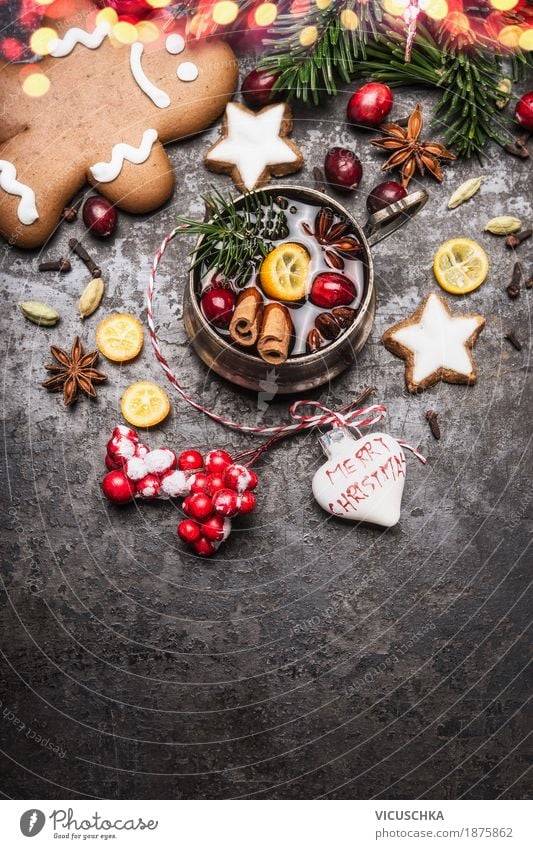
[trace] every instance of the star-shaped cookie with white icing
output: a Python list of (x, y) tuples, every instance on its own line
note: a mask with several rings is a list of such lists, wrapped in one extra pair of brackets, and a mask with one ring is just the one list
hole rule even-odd
[(284, 103), (267, 106), (256, 113), (237, 103), (227, 103), (220, 139), (205, 154), (205, 163), (208, 168), (216, 172), (229, 174), (239, 189), (248, 191), (265, 186), (272, 176), (284, 176), (299, 170), (303, 165), (303, 156), (298, 146), (287, 137), (293, 127), (291, 107)]
[(451, 383), (464, 384), (475, 384), (477, 377), (476, 368), (472, 355), (472, 348), (485, 324), (485, 318), (480, 315), (452, 315), (444, 299), (431, 292), (412, 316), (388, 329), (383, 336), (383, 343), (389, 351), (406, 361), (405, 379), (409, 391), (413, 393), (429, 388), (441, 380)]

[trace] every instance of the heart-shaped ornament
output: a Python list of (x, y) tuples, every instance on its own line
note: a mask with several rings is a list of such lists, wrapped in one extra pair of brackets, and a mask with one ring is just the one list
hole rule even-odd
[(322, 508), (335, 516), (352, 521), (363, 521), (386, 527), (393, 527), (399, 520), (406, 473), (406, 459), (401, 445), (390, 435), (383, 433), (375, 433), (356, 439), (344, 427), (335, 427), (320, 439), (328, 458), (315, 474), (312, 483), (313, 495)]

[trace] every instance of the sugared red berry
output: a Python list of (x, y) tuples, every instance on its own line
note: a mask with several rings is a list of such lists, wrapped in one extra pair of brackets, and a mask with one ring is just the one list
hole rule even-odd
[(114, 232), (117, 221), (117, 213), (115, 207), (105, 198), (98, 196), (91, 196), (86, 201), (83, 207), (82, 215), (85, 226), (94, 234), (101, 238), (107, 238)]
[(387, 206), (402, 199), (407, 196), (407, 191), (400, 183), (393, 181), (385, 181), (374, 187), (368, 196), (366, 203), (367, 209), (370, 215), (383, 209)]
[(135, 492), (134, 486), (122, 471), (118, 470), (114, 471), (110, 471), (104, 478), (102, 482), (102, 489), (105, 496), (110, 500), (116, 503), (126, 503), (130, 501), (134, 498)]
[(206, 491), (207, 483), (209, 477), (206, 473), (202, 472), (197, 472), (189, 478), (189, 489), (191, 494), (193, 494)]
[(208, 478), (205, 491), (209, 496), (213, 496), (217, 492), (222, 489), (224, 489), (226, 485), (224, 476), (221, 474), (210, 474)]
[(143, 498), (148, 500), (155, 498), (159, 495), (160, 487), (160, 480), (157, 475), (150, 473), (140, 480), (136, 482), (136, 492)]
[(226, 469), (224, 477), (226, 486), (240, 493), (244, 492), (248, 487), (252, 479), (252, 474), (248, 468), (240, 464), (232, 464)]
[(391, 90), (388, 86), (382, 83), (373, 82), (365, 84), (353, 94), (349, 101), (347, 109), (347, 117), (349, 122), (371, 127), (375, 127), (382, 123), (393, 107), (393, 98)]
[(189, 450), (182, 453), (178, 458), (177, 464), (179, 469), (183, 471), (200, 471), (203, 467), (203, 457), (197, 450)]
[(231, 517), (237, 514), (239, 510), (239, 495), (232, 489), (222, 489), (217, 492), (213, 498), (212, 503), (214, 511), (221, 516), (227, 517)]
[(310, 299), (313, 304), (322, 308), (331, 308), (348, 305), (356, 298), (356, 291), (355, 284), (347, 277), (341, 274), (333, 272), (325, 272), (317, 275), (313, 281), (310, 294)]
[(177, 464), (177, 459), (175, 454), (171, 449), (165, 448), (160, 448), (149, 451), (144, 457), (144, 461), (149, 472), (159, 474), (175, 469)]
[(529, 132), (533, 132), (533, 91), (530, 91), (522, 96), (516, 106), (515, 112), (516, 120), (523, 128)]
[(222, 449), (216, 449), (211, 451), (206, 455), (205, 462), (205, 468), (208, 473), (217, 473), (222, 474), (227, 467), (232, 463), (232, 458), (227, 452)]
[(191, 545), (197, 541), (200, 537), (200, 526), (194, 521), (190, 519), (185, 519), (178, 524), (177, 529), (177, 533), (181, 540)]
[(227, 328), (231, 321), (235, 307), (236, 301), (236, 295), (232, 290), (225, 288), (209, 288), (202, 293), (201, 300), (201, 306), (204, 314), (208, 322), (213, 325), (220, 328)]
[(283, 98), (283, 92), (273, 92), (273, 86), (280, 75), (270, 71), (258, 69), (253, 69), (245, 78), (241, 86), (241, 93), (246, 104), (253, 107), (264, 107), (274, 102)]
[(215, 553), (216, 549), (215, 545), (204, 537), (201, 536), (192, 546), (195, 552), (200, 556), (208, 557)]
[(357, 187), (361, 180), (363, 173), (361, 162), (354, 152), (348, 149), (337, 147), (333, 147), (326, 154), (324, 163), (324, 167), (326, 178), (330, 184), (339, 190), (348, 192), (353, 190)]
[(144, 458), (150, 451), (149, 447), (143, 443), (137, 443), (135, 447), (135, 452), (134, 456), (141, 458)]
[(201, 534), (210, 541), (219, 542), (225, 540), (229, 534), (231, 527), (230, 520), (219, 515), (212, 515), (206, 522), (201, 525)]
[(114, 428), (112, 435), (112, 437), (116, 437), (118, 438), (122, 437), (130, 440), (137, 443), (138, 437), (136, 432), (127, 426), (119, 425)]
[(253, 493), (249, 491), (245, 491), (240, 498), (239, 509), (239, 513), (246, 514), (251, 512), (255, 509), (256, 503), (256, 499)]
[(173, 469), (160, 476), (161, 486), (161, 494), (171, 498), (184, 495), (188, 492), (188, 482), (185, 473), (177, 469)]
[(108, 470), (115, 470), (121, 468), (123, 464), (123, 461), (119, 461), (114, 459), (108, 452), (105, 458), (105, 464)]
[(200, 493), (196, 493), (186, 498), (183, 505), (185, 512), (192, 518), (198, 521), (202, 521), (209, 517), (213, 512), (213, 503), (210, 497), (201, 491)]

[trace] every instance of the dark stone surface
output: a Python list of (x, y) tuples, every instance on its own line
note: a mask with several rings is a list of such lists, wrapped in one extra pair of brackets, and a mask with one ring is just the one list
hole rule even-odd
[[(505, 293), (515, 256), (482, 227), (494, 214), (511, 213), (531, 222), (531, 167), (491, 147), (483, 170), (476, 160), (448, 167), (444, 184), (421, 180), (432, 196), (417, 221), (375, 249), (379, 309), (372, 336), (353, 368), (315, 396), (333, 406), (345, 403), (370, 382), (389, 408), (388, 430), (417, 446), (429, 459), (426, 468), (410, 458), (401, 522), (389, 532), (341, 524), (322, 513), (310, 495), (311, 476), (323, 457), (315, 434), (285, 442), (260, 465), (259, 507), (210, 562), (192, 558), (176, 538), (177, 504), (145, 504), (118, 511), (99, 495), (105, 444), (120, 415), (119, 400), (127, 384), (144, 377), (166, 384), (147, 340), (139, 360), (121, 368), (105, 363), (109, 379), (94, 405), (85, 400), (69, 411), (40, 387), (49, 344), (70, 345), (77, 332), (92, 347), (97, 323), (112, 310), (144, 315), (144, 293), (152, 256), (177, 214), (201, 214), (198, 195), (212, 183), (229, 190), (229, 180), (208, 175), (200, 159), (217, 129), (171, 149), (180, 184), (170, 205), (146, 219), (121, 215), (117, 237), (108, 243), (85, 240), (106, 271), (107, 297), (97, 313), (81, 324), (75, 306), (88, 275), (79, 263), (69, 275), (37, 274), (37, 256), (2, 247), (4, 465), (2, 527), (4, 549), (1, 596), (2, 683), (1, 687), (2, 791), (8, 797), (385, 798), (527, 797), (526, 694), (529, 557), (532, 522), (531, 468), (530, 293), (511, 303)], [(381, 347), (381, 332), (414, 309), (426, 291), (439, 291), (431, 271), (432, 257), (440, 242), (457, 235), (473, 236), (488, 250), (491, 266), (487, 283), (465, 299), (446, 297), (453, 310), (483, 313), (488, 322), (474, 350), (480, 377), (475, 388), (441, 385), (417, 397), (405, 392), (402, 363)], [(234, 418), (254, 422), (258, 400), (209, 375), (188, 347), (176, 311), (182, 299), (188, 243), (174, 243), (162, 266), (155, 307), (163, 348), (191, 394)], [(364, 164), (364, 182), (347, 205), (363, 218), (365, 195), (381, 178), (382, 155), (343, 124), (344, 96), (320, 112), (298, 112), (294, 135), (306, 153), (305, 171), (291, 181), (311, 184), (311, 171), (331, 143), (355, 146)], [(254, 444), (192, 412), (167, 385), (173, 406), (169, 420), (146, 436), (152, 445), (242, 448)], [(32, 297), (58, 307), (63, 318), (56, 329), (35, 328), (18, 314), (16, 302)], [(450, 213), (445, 207), (451, 193), (464, 179), (482, 173), (486, 177), (478, 198)], [(80, 222), (60, 229), (46, 253), (64, 254), (69, 236), (83, 234)], [(396, 115), (404, 115), (419, 97), (428, 107), (432, 96), (415, 91), (397, 95)], [(443, 435), (436, 443), (423, 416), (429, 407), (439, 411)], [(263, 419), (275, 422), (287, 416), (287, 402), (272, 400)], [(524, 346), (518, 353), (503, 338), (513, 327)], [(531, 270), (530, 242), (519, 249), (526, 268)]]

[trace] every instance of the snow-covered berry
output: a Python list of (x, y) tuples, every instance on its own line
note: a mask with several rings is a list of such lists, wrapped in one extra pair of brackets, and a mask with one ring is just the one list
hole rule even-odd
[(176, 455), (171, 449), (165, 448), (158, 449), (152, 450), (143, 458), (149, 473), (161, 474), (176, 467), (177, 461)]
[(145, 462), (143, 458), (132, 457), (132, 458), (128, 460), (124, 468), (125, 473), (130, 480), (135, 481), (141, 480), (148, 472)]
[(221, 516), (227, 517), (231, 517), (237, 514), (239, 510), (239, 496), (234, 490), (226, 488), (218, 491), (214, 496), (212, 502), (214, 511)]
[(227, 539), (231, 530), (231, 520), (218, 515), (213, 515), (202, 524), (200, 530), (202, 535), (208, 540), (216, 542), (221, 542)]
[(188, 477), (188, 485), (190, 493), (193, 494), (198, 492), (202, 492), (206, 491), (208, 476), (205, 472), (198, 472)]
[(239, 464), (232, 464), (225, 470), (225, 480), (226, 486), (234, 490), (239, 493), (243, 493), (249, 486), (252, 481), (252, 472), (244, 466)]
[(223, 474), (226, 468), (233, 463), (231, 456), (225, 451), (221, 449), (214, 449), (207, 454), (205, 458), (205, 470), (209, 473)]
[(188, 490), (188, 484), (187, 479), (184, 473), (178, 470), (172, 470), (161, 477), (161, 493), (168, 497), (176, 497), (184, 495)]
[(160, 481), (158, 476), (154, 474), (148, 474), (136, 483), (136, 491), (143, 499), (152, 499), (158, 497), (160, 489)]

